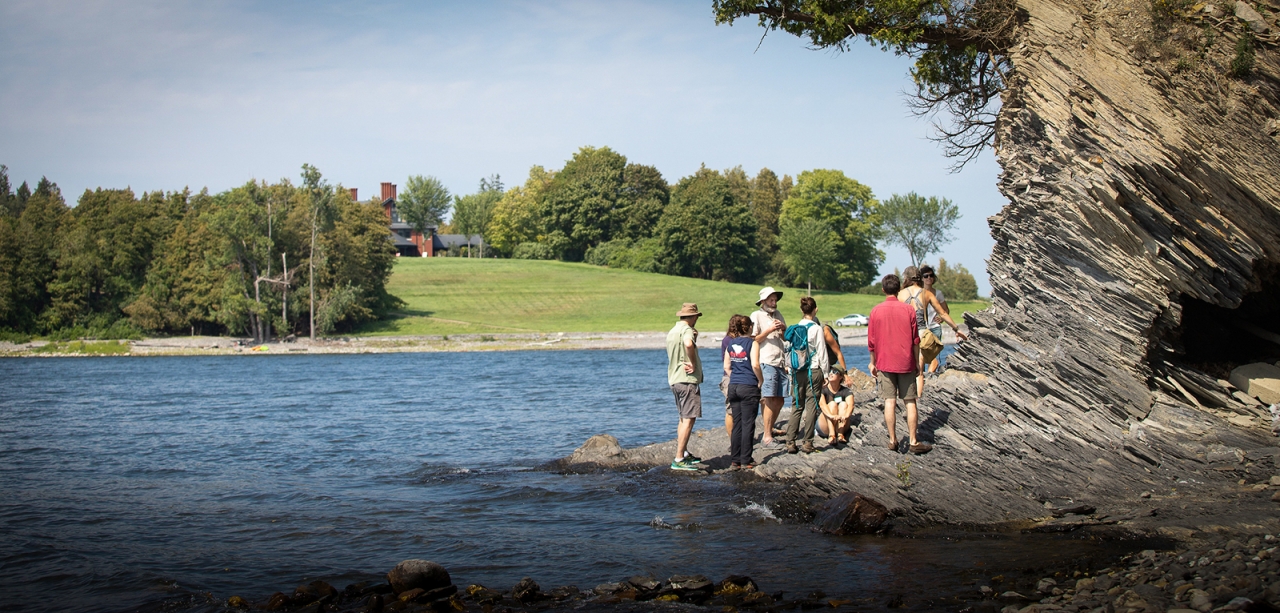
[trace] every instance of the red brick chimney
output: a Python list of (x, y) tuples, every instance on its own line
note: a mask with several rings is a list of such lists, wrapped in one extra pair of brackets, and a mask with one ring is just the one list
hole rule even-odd
[(349, 189), (351, 200), (358, 203), (358, 188), (351, 188)]
[(389, 182), (381, 182), (381, 196), (383, 201), (396, 198), (396, 185)]

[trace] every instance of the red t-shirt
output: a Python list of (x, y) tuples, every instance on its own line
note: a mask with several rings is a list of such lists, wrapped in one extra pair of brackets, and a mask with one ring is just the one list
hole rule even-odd
[(919, 344), (918, 326), (914, 307), (899, 301), (896, 296), (887, 296), (885, 300), (871, 310), (868, 327), (868, 350), (874, 352), (876, 370), (892, 373), (916, 373), (916, 363), (913, 346)]

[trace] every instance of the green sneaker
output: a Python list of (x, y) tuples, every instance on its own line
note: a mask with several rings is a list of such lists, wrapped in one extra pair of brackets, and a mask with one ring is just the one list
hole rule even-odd
[(702, 459), (688, 452), (687, 451), (684, 457), (684, 461), (691, 464), (698, 464), (702, 463)]
[(697, 471), (698, 469), (695, 465), (687, 459), (674, 461), (670, 465), (671, 470), (686, 471)]

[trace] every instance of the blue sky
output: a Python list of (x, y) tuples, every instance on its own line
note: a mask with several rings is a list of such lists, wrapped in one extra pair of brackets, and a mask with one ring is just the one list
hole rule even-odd
[[(498, 172), (508, 185), (522, 182), (532, 164), (558, 169), (581, 145), (609, 146), (635, 162), (655, 165), (671, 183), (705, 165), (718, 170), (740, 165), (752, 175), (762, 167), (793, 176), (806, 169), (835, 168), (871, 187), (879, 198), (909, 191), (951, 198), (964, 215), (942, 257), (967, 265), (987, 293), (985, 262), (992, 244), (986, 222), (1005, 202), (994, 186), (999, 170), (990, 152), (953, 175), (925, 120), (912, 116), (905, 103), (909, 62), (860, 44), (846, 54), (809, 50), (800, 39), (776, 32), (765, 37), (753, 19), (716, 27), (708, 0), (657, 2), (129, 2), (8, 0), (0, 5), (0, 159), (16, 183), (49, 176), (73, 203), (87, 187), (131, 187), (136, 191), (208, 188), (217, 192), (252, 179), (297, 178), (302, 163), (315, 164), (331, 182), (359, 188), (362, 199), (375, 194), (381, 180), (402, 184), (411, 173), (437, 176), (456, 194), (473, 192), (480, 178)], [(888, 248), (883, 273), (910, 263), (902, 248)]]

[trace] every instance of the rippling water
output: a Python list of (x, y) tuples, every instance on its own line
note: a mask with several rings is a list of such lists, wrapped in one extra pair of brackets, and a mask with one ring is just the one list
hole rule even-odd
[[(536, 467), (568, 453), (593, 433), (609, 432), (629, 447), (673, 438), (675, 418), (662, 350), (288, 356), (0, 359), (0, 610), (45, 610), (52, 595), (60, 608), (89, 611), (125, 611), (195, 591), (257, 598), (317, 578), (338, 585), (376, 577), (404, 558), (427, 558), (443, 563), (458, 582), (508, 586), (529, 575), (545, 586), (576, 584), (585, 588), (645, 571), (655, 574), (752, 575), (765, 589), (867, 596), (959, 592), (997, 568), (1037, 567), (1059, 559), (1113, 552), (1114, 545), (1043, 539), (906, 539), (824, 536), (774, 517), (775, 486), (749, 483), (734, 475), (699, 477), (657, 469), (646, 473), (559, 475)], [(708, 408), (716, 406), (720, 394), (711, 381), (703, 389)], [(847, 349), (852, 365), (866, 362), (865, 348)], [(700, 427), (723, 425), (712, 409)]]

